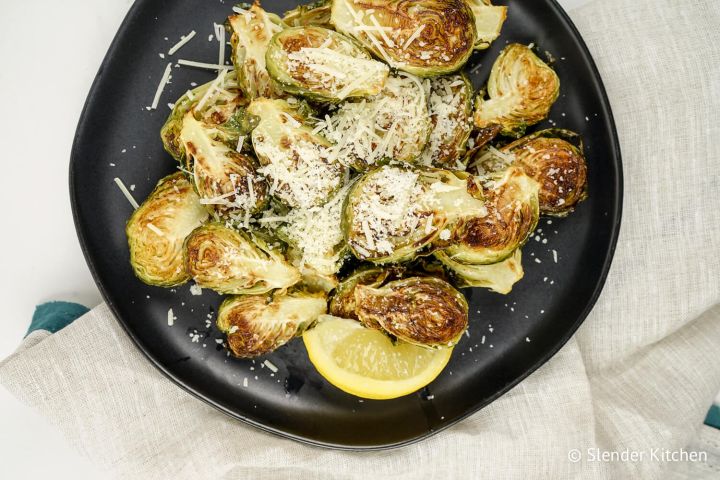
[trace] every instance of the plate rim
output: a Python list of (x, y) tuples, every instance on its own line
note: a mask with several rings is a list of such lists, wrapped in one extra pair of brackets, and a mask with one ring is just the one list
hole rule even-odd
[(77, 185), (75, 181), (75, 171), (78, 166), (81, 134), (87, 127), (87, 111), (98, 93), (106, 65), (114, 55), (119, 39), (123, 37), (136, 13), (147, 0), (136, 0), (129, 9), (105, 54), (88, 93), (77, 124), (70, 154), (68, 186), (74, 226), (82, 252), (95, 284), (114, 317), (139, 351), (157, 369), (167, 378), (186, 392), (232, 418), (274, 435), (312, 446), (342, 451), (383, 451), (411, 445), (427, 439), (459, 423), (491, 404), (528, 377), (557, 354), (575, 334), (594, 307), (606, 283), (617, 246), (622, 220), (624, 193), (624, 180), (622, 156), (617, 129), (608, 95), (595, 61), (582, 36), (570, 17), (557, 0), (547, 0), (557, 15), (566, 23), (577, 40), (580, 48), (580, 52), (587, 62), (598, 87), (601, 108), (607, 129), (611, 134), (612, 144), (610, 148), (613, 159), (611, 164), (615, 170), (614, 209), (608, 212), (614, 219), (610, 233), (610, 242), (602, 265), (601, 274), (585, 307), (570, 328), (565, 331), (538, 361), (533, 364), (524, 372), (486, 399), (453, 420), (413, 438), (392, 443), (361, 446), (319, 441), (311, 438), (272, 427), (242, 415), (198, 391), (174, 375), (143, 346), (141, 341), (123, 319), (100, 278), (85, 238), (85, 229), (81, 223), (78, 210)]

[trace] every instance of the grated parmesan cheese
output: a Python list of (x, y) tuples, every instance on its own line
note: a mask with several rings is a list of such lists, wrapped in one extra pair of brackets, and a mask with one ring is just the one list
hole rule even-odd
[(122, 180), (115, 176), (114, 181), (121, 191), (126, 198), (133, 207), (135, 209), (139, 208), (139, 205), (130, 192), (126, 187), (122, 181)]
[(150, 109), (153, 110), (157, 109), (158, 104), (165, 87), (168, 84), (171, 77), (171, 71), (172, 63), (168, 63), (161, 79), (156, 90)]
[(164, 237), (164, 232), (151, 223), (147, 223), (146, 226), (152, 231), (159, 236)]
[(225, 44), (226, 46), (225, 35), (226, 33), (224, 25), (214, 24), (217, 40), (218, 38), (219, 45), (218, 60), (218, 64), (222, 65), (225, 61)]
[(418, 79), (408, 74), (401, 74), (388, 78), (383, 93), (375, 97), (356, 102), (345, 103), (329, 116), (317, 124), (314, 130), (335, 144), (331, 149), (329, 161), (338, 160), (347, 165), (375, 165), (388, 157), (400, 161), (409, 161), (418, 156), (427, 139), (432, 124), (426, 105), (427, 100), (424, 89)]
[(174, 324), (175, 317), (172, 308), (169, 308), (167, 314), (167, 322), (168, 326), (173, 326)]
[(263, 362), (265, 366), (266, 366), (274, 373), (275, 373), (279, 370), (278, 369), (273, 363), (268, 360), (266, 360)]
[(356, 193), (357, 201), (354, 206), (350, 230), (364, 233), (364, 236), (357, 236), (351, 241), (355, 251), (366, 258), (372, 256), (371, 251), (383, 254), (392, 254), (395, 248), (394, 242), (395, 238), (405, 236), (417, 228), (421, 219), (424, 189), (418, 180), (418, 174), (395, 167), (387, 167), (375, 173), (370, 179), (366, 180), (361, 191)]
[(194, 61), (182, 59), (178, 59), (178, 64), (180, 65), (205, 69), (214, 70), (229, 70), (234, 68), (230, 65), (214, 64)]
[(172, 55), (175, 53), (192, 39), (196, 34), (195, 30), (193, 30), (185, 36), (181, 36), (181, 40), (179, 41), (172, 47), (168, 50), (168, 55)]
[(407, 50), (412, 43), (418, 38), (426, 26), (424, 23), (423, 25), (419, 26), (415, 31), (408, 39), (405, 43), (402, 48), (403, 50)]

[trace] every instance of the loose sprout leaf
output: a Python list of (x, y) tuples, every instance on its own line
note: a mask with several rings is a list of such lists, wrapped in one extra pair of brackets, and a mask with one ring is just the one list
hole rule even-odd
[(503, 135), (518, 137), (522, 136), (526, 128), (537, 123), (546, 118), (552, 106), (559, 95), (560, 82), (557, 74), (534, 53), (530, 47), (519, 44), (510, 44), (501, 53), (493, 65), (485, 92), (481, 93), (476, 99), (475, 126), (479, 128), (487, 128), (497, 124), (501, 126)]
[(423, 77), (439, 76), (459, 70), (467, 62), (477, 40), (474, 15), (465, 0), (422, 0), (418, 1), (392, 0), (332, 0), (331, 20), (338, 31), (353, 37), (392, 67)]
[(275, 289), (286, 289), (300, 281), (300, 273), (296, 268), (288, 264), (281, 252), (272, 249), (260, 238), (229, 228), (217, 223), (211, 223), (196, 229), (185, 241), (185, 260), (188, 272), (200, 287), (209, 288), (224, 294), (254, 294), (265, 293)]
[(284, 100), (272, 100), (263, 98), (254, 100), (248, 108), (248, 112), (259, 117), (259, 124), (252, 132), (252, 143), (262, 167), (258, 170), (272, 182), (270, 193), (291, 208), (309, 208), (324, 204), (337, 191), (342, 187), (348, 169), (330, 157), (330, 142), (321, 136), (314, 133), (304, 117), (294, 108)]
[(477, 39), (475, 45), (475, 50), (483, 50), (488, 48), (493, 41), (497, 39), (500, 34), (503, 25), (507, 17), (507, 6), (496, 6), (492, 5), (490, 0), (467, 0), (474, 15), (477, 35)]
[(587, 167), (583, 153), (581, 143), (577, 147), (570, 142), (579, 140), (579, 135), (569, 131), (552, 129), (538, 132), (506, 146), (501, 150), (515, 155), (517, 164), (540, 185), (539, 200), (541, 214), (563, 217), (571, 213), (577, 204), (587, 198)]
[(363, 171), (391, 160), (407, 163), (415, 162), (427, 144), (432, 127), (425, 88), (421, 80), (411, 75), (402, 73), (388, 78), (382, 92), (377, 96), (369, 99), (344, 103), (333, 113), (317, 124), (316, 131), (335, 143), (331, 150), (331, 158), (336, 159), (358, 171)]
[(185, 165), (185, 151), (180, 136), (183, 120), (194, 104), (196, 104), (198, 99), (204, 95), (210, 87), (213, 82), (208, 83), (197, 87), (188, 93), (184, 94), (181, 98), (176, 101), (172, 111), (161, 130), (161, 137), (165, 150), (177, 161), (182, 165)]
[(463, 158), (472, 128), (473, 111), (472, 104), (473, 91), (472, 86), (466, 76), (461, 74), (430, 78), (429, 111), (432, 124), (432, 129), (428, 143), (419, 161), (422, 165), (464, 170)]
[(130, 262), (137, 277), (147, 284), (158, 286), (173, 287), (184, 283), (190, 278), (183, 261), (183, 242), (189, 234), (207, 220), (208, 213), (199, 202), (199, 198), (190, 183), (180, 171), (161, 180), (151, 194), (133, 214), (128, 222), (126, 229), (130, 253)]
[(257, 167), (256, 161), (251, 157), (238, 152), (225, 144), (212, 138), (212, 130), (194, 117), (194, 111), (186, 113), (180, 136), (186, 153), (186, 162), (201, 201), (211, 212), (224, 219), (239, 219), (261, 210), (267, 204), (269, 188), (266, 181), (256, 173)]
[(452, 235), (436, 242), (436, 247), (445, 249), (445, 253), (454, 261), (466, 264), (481, 265), (496, 263), (510, 257), (515, 250), (523, 245), (537, 224), (539, 216), (538, 184), (518, 167), (512, 166), (499, 174), (495, 174), (486, 179), (482, 189), (488, 214), (481, 216), (467, 216), (456, 221), (452, 228)]
[(240, 133), (232, 131), (230, 124), (231, 120), (240, 116), (248, 102), (238, 85), (235, 72), (222, 71), (217, 78), (186, 93), (175, 103), (172, 111), (161, 130), (161, 136), (165, 150), (173, 156), (184, 168), (188, 169), (185, 150), (180, 137), (186, 115), (192, 110), (197, 118), (213, 130), (213, 137), (229, 145), (236, 143)]
[(468, 265), (455, 261), (443, 251), (434, 252), (434, 256), (449, 270), (454, 274), (457, 285), (461, 288), (468, 288), (475, 287), (486, 288), (501, 294), (509, 294), (515, 284), (522, 279), (524, 274), (521, 249), (517, 248), (511, 256), (501, 262), (485, 265)]
[(481, 217), (488, 213), (482, 199), (478, 197), (478, 189), (470, 176), (461, 172), (454, 172), (435, 169), (411, 169), (389, 166), (385, 166), (364, 175), (351, 189), (345, 207), (343, 228), (346, 240), (352, 252), (357, 258), (375, 263), (394, 263), (410, 260), (423, 248), (438, 238), (450, 237), (450, 230), (444, 228), (462, 217), (470, 215)]
[(226, 334), (228, 348), (235, 356), (245, 358), (254, 357), (270, 353), (300, 334), (317, 320), (319, 316), (326, 313), (326, 299), (324, 294), (299, 291), (293, 291), (271, 295), (242, 295), (229, 297), (221, 305), (218, 312), (217, 326), (219, 330)]
[(368, 53), (351, 39), (341, 34), (324, 28), (311, 26), (285, 29), (274, 36), (267, 51), (266, 62), (268, 71), (272, 78), (288, 93), (301, 95), (315, 100), (337, 102), (349, 98), (373, 96), (381, 92), (389, 73), (388, 66), (372, 59)]
[(401, 340), (414, 344), (431, 348), (445, 348), (455, 345), (468, 326), (468, 306), (465, 297), (450, 284), (440, 279), (431, 277), (412, 277), (390, 282), (379, 288), (362, 285), (358, 285), (355, 289), (356, 312), (361, 322), (372, 325), (377, 322), (383, 330)]
[(238, 75), (240, 84), (248, 97), (252, 99), (260, 97), (278, 97), (282, 95), (282, 91), (272, 81), (266, 69), (266, 52), (271, 39), (274, 35), (283, 29), (284, 25), (278, 16), (267, 12), (256, 3), (245, 12), (230, 16), (227, 23), (231, 32), (232, 60)]

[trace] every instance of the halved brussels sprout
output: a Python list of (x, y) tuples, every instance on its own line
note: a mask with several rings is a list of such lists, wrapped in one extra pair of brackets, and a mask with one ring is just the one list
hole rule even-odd
[(518, 167), (512, 166), (484, 183), (483, 191), (487, 211), (485, 215), (469, 216), (459, 219), (454, 225), (452, 235), (444, 239), (440, 238), (434, 245), (439, 248), (445, 248), (445, 253), (454, 261), (467, 264), (482, 265), (497, 263), (511, 256), (514, 251), (523, 245), (536, 226), (539, 218), (538, 184)]
[(161, 130), (161, 137), (165, 150), (183, 166), (187, 168), (185, 150), (180, 137), (183, 125), (183, 121), (188, 112), (194, 110), (194, 116), (214, 131), (216, 139), (230, 144), (229, 146), (235, 147), (241, 132), (230, 134), (229, 128), (233, 123), (235, 118), (248, 103), (243, 93), (238, 86), (235, 72), (222, 71), (218, 78), (187, 92), (182, 96), (177, 101)]
[(438, 348), (454, 346), (468, 327), (468, 305), (465, 297), (447, 282), (433, 277), (412, 277), (391, 282), (379, 288), (362, 285), (358, 285), (355, 290), (356, 313), (361, 322), (366, 325), (379, 324), (383, 330), (403, 341), (425, 347)]
[(368, 53), (351, 39), (339, 33), (321, 27), (309, 26), (285, 29), (274, 36), (267, 50), (266, 61), (269, 74), (287, 93), (298, 94), (316, 100), (323, 101), (338, 102), (348, 98), (373, 96), (380, 93), (389, 75), (389, 66), (372, 59)]
[(287, 255), (294, 265), (302, 270), (309, 269), (320, 275), (329, 276), (336, 274), (340, 269), (348, 254), (341, 225), (345, 198), (347, 197), (349, 186), (342, 189), (329, 200), (325, 205), (305, 209), (301, 208), (291, 210), (284, 218), (284, 224), (279, 227), (277, 233), (291, 247)]
[(327, 28), (334, 28), (331, 23), (330, 19), (331, 11), (331, 0), (320, 0), (313, 3), (305, 5), (301, 5), (285, 13), (282, 20), (287, 25), (292, 27), (303, 26), (308, 26), (312, 25)]
[(493, 41), (497, 39), (507, 16), (507, 6), (496, 6), (492, 5), (491, 0), (467, 0), (474, 15), (477, 35), (477, 39), (475, 45), (475, 50), (480, 50), (487, 49)]
[(501, 133), (508, 136), (519, 137), (523, 135), (526, 127), (537, 123), (546, 118), (553, 104), (559, 96), (560, 81), (556, 73), (527, 46), (519, 44), (509, 44), (501, 53), (492, 68), (486, 89), (476, 98), (475, 125), (479, 128), (487, 128), (493, 125), (500, 125), (502, 129)]
[(227, 344), (230, 351), (237, 357), (250, 358), (270, 353), (305, 331), (318, 317), (326, 312), (326, 299), (324, 294), (299, 291), (292, 291), (271, 295), (243, 295), (228, 297), (220, 306), (216, 323), (219, 330), (227, 335)]
[(524, 274), (521, 249), (517, 248), (511, 256), (501, 262), (485, 265), (467, 265), (456, 261), (443, 251), (435, 252), (435, 257), (441, 261), (444, 266), (454, 273), (456, 283), (460, 288), (479, 287), (486, 288), (501, 294), (508, 294), (516, 283), (522, 279)]
[(359, 171), (363, 171), (391, 160), (407, 163), (414, 162), (421, 154), (427, 144), (432, 127), (425, 88), (420, 80), (412, 75), (402, 73), (389, 77), (381, 94), (371, 99), (344, 103), (334, 113), (318, 124), (317, 130), (336, 145), (331, 150), (331, 158), (335, 158)]
[(260, 238), (224, 226), (218, 223), (211, 223), (195, 229), (185, 241), (185, 262), (187, 270), (199, 286), (211, 289), (224, 294), (260, 294), (275, 289), (286, 289), (300, 281), (300, 272), (294, 267), (288, 264), (281, 252), (274, 250)]
[(437, 76), (457, 71), (466, 63), (477, 40), (474, 15), (465, 0), (421, 0), (417, 1), (395, 0), (332, 0), (331, 20), (337, 30), (356, 39), (392, 67), (423, 77)]
[(262, 167), (258, 171), (268, 177), (272, 183), (270, 191), (278, 200), (291, 207), (309, 208), (323, 204), (343, 185), (348, 169), (330, 157), (330, 142), (313, 131), (299, 112), (284, 100), (274, 100), (261, 98), (253, 101), (248, 108), (248, 112), (260, 118), (258, 126), (252, 131), (252, 143)]
[(472, 102), (473, 88), (468, 78), (462, 74), (457, 74), (449, 76), (430, 78), (429, 111), (432, 124), (432, 129), (428, 143), (419, 161), (423, 165), (464, 170), (463, 159), (470, 134), (473, 128), (473, 106)]
[[(582, 151), (582, 144), (578, 134), (565, 130), (552, 129), (541, 131), (521, 139), (502, 148), (502, 151), (514, 154), (516, 158), (516, 164), (522, 167), (526, 173), (540, 184), (539, 198), (541, 214), (563, 217), (571, 213), (576, 205), (587, 198), (587, 167)], [(576, 142), (578, 146), (572, 144)]]
[(183, 242), (192, 231), (206, 221), (209, 215), (200, 203), (198, 197), (190, 183), (180, 171), (160, 180), (155, 188), (148, 197), (129, 219), (126, 229), (130, 253), (130, 263), (137, 277), (144, 282), (150, 285), (170, 287), (184, 283), (190, 278), (183, 261)]
[[(392, 274), (390, 269), (379, 267), (365, 267), (357, 270), (339, 284), (330, 300), (329, 309), (330, 314), (338, 317), (358, 320), (356, 312), (357, 308), (357, 304), (355, 300), (355, 290), (358, 285), (364, 285), (372, 287), (379, 287)], [(372, 328), (380, 328), (378, 323), (374, 323), (366, 326)]]
[(375, 263), (389, 263), (406, 261), (413, 258), (417, 252), (437, 238), (449, 239), (452, 233), (447, 227), (461, 217), (487, 214), (487, 210), (473, 178), (468, 173), (433, 169), (409, 169), (391, 166), (385, 166), (365, 174), (351, 188), (344, 208), (343, 229), (348, 246), (357, 258)]
[(285, 27), (282, 21), (277, 15), (264, 11), (256, 1), (246, 12), (233, 15), (228, 17), (227, 24), (231, 31), (232, 61), (239, 78), (239, 82), (246, 94), (251, 100), (260, 97), (279, 97), (283, 95), (282, 90), (272, 82), (266, 68), (266, 52), (272, 37)]
[(212, 138), (210, 129), (195, 118), (192, 110), (185, 115), (180, 136), (186, 155), (186, 163), (202, 203), (212, 212), (220, 217), (240, 220), (263, 209), (267, 202), (269, 188), (265, 179), (256, 174), (257, 164), (253, 158), (230, 148), (225, 144)]

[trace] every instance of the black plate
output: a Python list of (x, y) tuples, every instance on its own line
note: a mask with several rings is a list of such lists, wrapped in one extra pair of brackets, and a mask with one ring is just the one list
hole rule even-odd
[[(222, 337), (213, 327), (206, 327), (221, 299), (207, 290), (202, 296), (191, 296), (187, 285), (175, 291), (149, 287), (136, 280), (129, 265), (124, 225), (132, 210), (112, 179), (119, 176), (141, 201), (160, 178), (176, 169), (175, 161), (163, 151), (158, 132), (173, 101), (189, 88), (191, 82), (203, 83), (212, 79), (213, 73), (183, 67), (172, 69), (172, 83), (166, 88), (158, 111), (146, 111), (169, 58), (159, 58), (181, 35), (196, 29), (198, 35), (173, 57), (216, 63), (219, 44), (208, 41), (213, 22), (222, 23), (230, 11), (231, 2), (188, 0), (136, 0), (100, 68), (77, 129), (70, 167), (70, 187), (75, 223), (86, 258), (105, 300), (136, 344), (158, 368), (179, 385), (227, 414), (273, 433), (317, 445), (350, 449), (379, 449), (407, 444), (442, 430), (489, 404), (549, 359), (573, 334), (597, 300), (609, 268), (620, 225), (622, 182), (620, 152), (609, 104), (593, 60), (568, 17), (554, 0), (510, 1), (509, 17), (500, 39), (486, 52), (475, 53), (468, 66), (475, 67), (473, 79), (477, 88), (487, 77), (492, 63), (507, 41), (534, 43), (557, 58), (555, 67), (562, 81), (561, 95), (544, 127), (556, 125), (578, 131), (584, 137), (589, 166), (590, 197), (566, 220), (540, 220), (540, 241), (531, 240), (524, 250), (525, 277), (507, 297), (480, 290), (467, 291), (471, 307), (470, 335), (460, 342), (447, 369), (424, 391), (391, 401), (362, 401), (327, 384), (309, 363), (302, 341), (296, 340), (267, 357), (279, 370), (274, 374), (259, 361), (231, 359), (214, 341)], [(280, 13), (296, 4), (292, 1), (266, 1), (272, 10)], [(167, 310), (172, 307), (177, 318), (173, 327), (167, 325)]]

